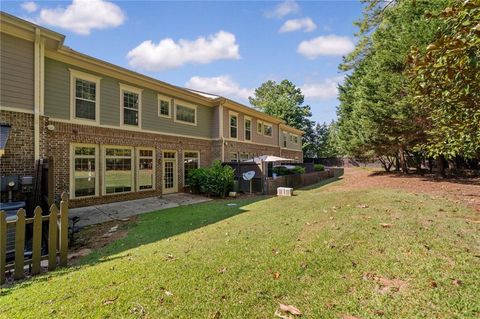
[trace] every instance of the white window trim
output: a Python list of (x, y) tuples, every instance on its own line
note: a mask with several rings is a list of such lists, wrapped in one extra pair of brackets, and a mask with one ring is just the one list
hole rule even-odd
[[(158, 115), (159, 117), (170, 118), (172, 117), (172, 99), (166, 96), (161, 94), (157, 94), (158, 111)], [(165, 101), (169, 103), (169, 105), (168, 109), (169, 115), (167, 115), (161, 114), (161, 104), (160, 106), (161, 101)]]
[[(135, 179), (136, 183), (135, 188), (137, 192), (141, 192), (152, 191), (156, 189), (156, 155), (155, 148), (151, 147), (139, 147), (135, 148)], [(152, 188), (148, 189), (140, 189), (139, 176), (139, 169), (140, 159), (143, 158), (149, 158), (151, 157), (144, 156), (140, 156), (140, 151), (143, 150), (151, 150), (152, 152), (152, 163), (153, 177)]]
[[(252, 133), (253, 135), (252, 128), (253, 122), (251, 117), (244, 116), (244, 140), (247, 141), (252, 141)], [(246, 125), (247, 121), (250, 121), (250, 139), (247, 139), (246, 136), (247, 128), (246, 130)]]
[(229, 155), (229, 162), (233, 162), (232, 159), (232, 154), (235, 154), (236, 156), (236, 161), (239, 162), (239, 156), (238, 152), (230, 152)]
[[(197, 105), (196, 105), (183, 101), (178, 100), (180, 101), (175, 100), (174, 103), (174, 115), (173, 113), (174, 118), (174, 122), (188, 125), (197, 126), (198, 118), (197, 109)], [(177, 105), (181, 105), (181, 106), (189, 108), (194, 109), (195, 113), (195, 122), (193, 123), (180, 120), (177, 120), (176, 114), (177, 112)]]
[(182, 163), (183, 167), (183, 186), (190, 186), (185, 184), (186, 182), (185, 169), (184, 164), (185, 166), (185, 153), (189, 153), (187, 152), (193, 153), (197, 153), (198, 155), (198, 165), (199, 169), (201, 166), (199, 165), (201, 165), (200, 151), (190, 150), (183, 150), (183, 159)]
[[(298, 145), (299, 140), (299, 136), (295, 134), (290, 133), (292, 134), (290, 134), (291, 138), (291, 142), (296, 145)], [(295, 139), (297, 139), (297, 142), (295, 142)]]
[[(142, 95), (143, 89), (142, 89), (124, 84), (123, 83), (119, 83), (120, 91), (120, 126), (123, 127), (136, 127), (141, 128), (142, 126)], [(124, 124), (124, 109), (123, 105), (124, 101), (123, 94), (124, 91), (135, 93), (139, 95), (138, 117), (138, 125), (134, 125)]]
[[(100, 80), (103, 78), (90, 74), (86, 73), (73, 69), (69, 68), (70, 74), (70, 120), (77, 123), (84, 124), (90, 124), (94, 123), (99, 124), (100, 122)], [(96, 86), (95, 95), (95, 120), (86, 119), (80, 118), (76, 118), (75, 114), (76, 114), (75, 110), (76, 102), (75, 104), (76, 94), (76, 85), (75, 81), (77, 78), (80, 79), (95, 82)]]
[[(228, 128), (229, 126), (229, 138), (233, 140), (238, 140), (239, 132), (239, 118), (238, 113), (231, 111), (229, 111), (229, 118), (228, 116), (229, 123)], [(231, 134), (231, 128), (232, 130), (231, 121), (231, 117), (234, 116), (235, 116), (237, 120), (236, 122), (237, 126), (236, 127), (236, 137), (232, 137)]]
[[(100, 145), (96, 144), (71, 143), (70, 146), (70, 188), (69, 186), (70, 192), (70, 199), (80, 199), (98, 197), (99, 195), (99, 181), (100, 177), (99, 166), (99, 160), (100, 156), (99, 151), (99, 146)], [(75, 193), (74, 162), (75, 156), (74, 151), (76, 147), (95, 147), (95, 195), (75, 197)]]
[[(263, 124), (263, 136), (270, 138), (273, 138), (273, 124), (266, 122), (261, 123)], [(266, 135), (265, 132), (265, 128), (266, 126), (270, 126), (271, 128), (271, 135)]]
[[(257, 120), (256, 123), (256, 130), (257, 134), (262, 135), (263, 135), (264, 130), (263, 126), (263, 122), (259, 120)], [(261, 126), (261, 130), (259, 133), (258, 129), (258, 125), (260, 124)]]
[[(122, 194), (126, 194), (130, 193), (135, 192), (136, 187), (135, 182), (135, 152), (134, 147), (114, 145), (101, 145), (101, 151), (102, 157), (101, 155), (102, 165), (102, 195), (105, 196), (110, 196)], [(106, 185), (105, 181), (106, 173), (106, 160), (107, 158), (106, 153), (106, 149), (108, 148), (123, 149), (129, 149), (131, 150), (131, 154), (132, 166), (133, 167), (132, 172), (131, 182), (132, 184), (131, 191), (122, 192), (116, 193), (107, 193), (106, 190)], [(111, 157), (113, 156), (108, 156)]]

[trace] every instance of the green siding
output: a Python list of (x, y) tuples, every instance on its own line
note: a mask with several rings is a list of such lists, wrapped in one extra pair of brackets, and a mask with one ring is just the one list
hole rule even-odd
[(70, 102), (69, 98), (70, 94), (70, 73), (68, 69), (69, 66), (47, 58), (45, 58), (44, 91), (45, 96), (44, 99), (44, 111), (46, 116), (64, 119), (70, 119)]
[(120, 126), (120, 92), (119, 83), (122, 83), (143, 89), (142, 96), (142, 129), (150, 131), (155, 131), (170, 134), (186, 135), (196, 137), (211, 138), (214, 119), (214, 112), (213, 108), (207, 106), (197, 105), (197, 126), (174, 122), (173, 115), (173, 106), (171, 110), (172, 114), (171, 118), (158, 117), (157, 93), (165, 95), (163, 92), (158, 92), (125, 82), (93, 72), (54, 60), (47, 58), (45, 60), (45, 113), (47, 116), (64, 119), (69, 119), (70, 115), (70, 68), (101, 77), (100, 86), (100, 125)]

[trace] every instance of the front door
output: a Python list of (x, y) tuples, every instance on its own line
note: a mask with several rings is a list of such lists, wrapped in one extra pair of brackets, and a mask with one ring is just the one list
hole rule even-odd
[(166, 194), (178, 192), (178, 184), (177, 155), (176, 151), (163, 151), (163, 189), (162, 194)]

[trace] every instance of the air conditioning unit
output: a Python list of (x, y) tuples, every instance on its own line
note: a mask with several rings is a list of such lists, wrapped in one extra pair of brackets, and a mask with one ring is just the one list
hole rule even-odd
[(283, 187), (278, 187), (277, 190), (277, 196), (293, 196), (293, 188)]

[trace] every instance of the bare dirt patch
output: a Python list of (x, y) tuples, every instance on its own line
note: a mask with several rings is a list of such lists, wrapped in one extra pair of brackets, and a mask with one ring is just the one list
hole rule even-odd
[(128, 220), (124, 221), (117, 220), (89, 226), (82, 229), (74, 235), (74, 241), (69, 253), (69, 263), (74, 264), (81, 257), (88, 255), (90, 252), (103, 247), (114, 241), (124, 238), (128, 233), (128, 229), (135, 223), (137, 218), (136, 216), (131, 216)]
[[(366, 169), (352, 168), (345, 168), (344, 183), (331, 189), (354, 190), (365, 188), (388, 188), (399, 189), (414, 193), (428, 194), (434, 198), (448, 198), (457, 202), (466, 204), (480, 212), (480, 178), (442, 178), (432, 175), (427, 175), (423, 176), (411, 174), (407, 175), (394, 173), (389, 173), (370, 171)], [(480, 220), (480, 216), (475, 216), (471, 219), (475, 221)]]

